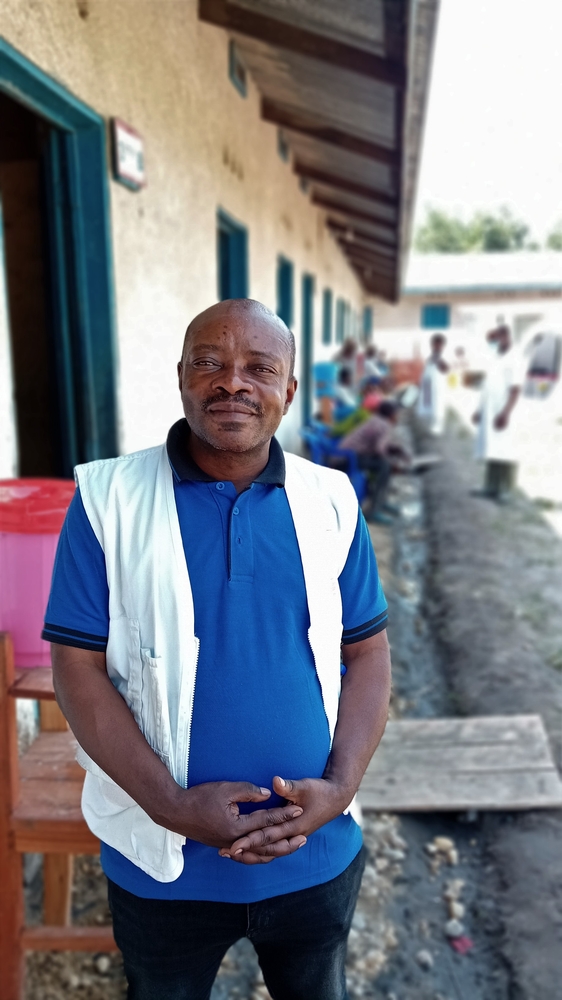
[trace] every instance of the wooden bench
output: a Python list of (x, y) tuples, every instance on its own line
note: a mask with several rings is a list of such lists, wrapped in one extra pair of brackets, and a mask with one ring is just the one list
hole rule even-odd
[[(70, 909), (73, 855), (99, 853), (99, 843), (86, 826), (80, 807), (83, 772), (74, 759), (76, 742), (56, 705), (50, 669), (39, 668), (15, 671), (10, 634), (0, 632), (0, 1000), (22, 1000), (24, 984), (24, 955), (26, 950), (67, 950), (103, 952), (117, 950), (110, 927), (76, 927), (70, 925)], [(44, 854), (44, 892), (43, 925), (25, 927), (22, 854), (27, 852)], [(39, 699), (41, 709), (41, 731), (27, 751), (18, 759), (16, 711), (16, 698)]]

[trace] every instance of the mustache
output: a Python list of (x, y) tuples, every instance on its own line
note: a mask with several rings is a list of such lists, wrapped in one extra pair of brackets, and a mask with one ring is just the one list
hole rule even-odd
[(263, 412), (262, 407), (254, 401), (245, 397), (232, 396), (226, 393), (222, 393), (217, 395), (206, 397), (201, 404), (201, 411), (206, 412), (210, 406), (219, 403), (234, 403), (245, 407), (261, 415)]

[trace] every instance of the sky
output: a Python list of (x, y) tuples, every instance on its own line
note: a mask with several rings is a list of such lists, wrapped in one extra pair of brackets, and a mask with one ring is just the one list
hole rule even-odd
[(416, 225), (423, 219), (428, 204), (468, 217), (477, 209), (494, 210), (504, 203), (531, 227), (531, 235), (541, 243), (562, 215), (562, 0), (441, 0), (416, 205)]

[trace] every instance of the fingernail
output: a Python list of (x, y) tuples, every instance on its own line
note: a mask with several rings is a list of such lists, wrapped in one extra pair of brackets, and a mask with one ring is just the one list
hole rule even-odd
[(230, 860), (232, 859), (230, 855), (228, 854), (226, 854), (220, 853), (219, 856)]
[(303, 809), (299, 807), (300, 808), (295, 809), (291, 814), (292, 818), (296, 818), (303, 814)]
[(270, 794), (270, 790), (264, 787), (261, 787), (260, 785), (260, 790), (261, 794), (268, 795)]
[(237, 849), (235, 852), (235, 856), (237, 856), (243, 853), (243, 849)]
[(306, 840), (304, 841), (300, 844), (298, 849), (299, 849), (305, 846), (306, 842)]
[(284, 787), (286, 784), (285, 780), (282, 778), (278, 776), (278, 780), (281, 784)]

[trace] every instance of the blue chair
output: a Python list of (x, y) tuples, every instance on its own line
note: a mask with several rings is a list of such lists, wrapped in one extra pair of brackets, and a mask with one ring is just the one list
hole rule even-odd
[(311, 460), (316, 464), (324, 466), (338, 467), (343, 466), (354, 488), (359, 502), (363, 500), (367, 493), (367, 480), (365, 474), (360, 470), (356, 453), (350, 450), (341, 448), (337, 440), (330, 436), (330, 428), (313, 420), (311, 424), (301, 429), (301, 436), (309, 448)]

